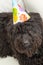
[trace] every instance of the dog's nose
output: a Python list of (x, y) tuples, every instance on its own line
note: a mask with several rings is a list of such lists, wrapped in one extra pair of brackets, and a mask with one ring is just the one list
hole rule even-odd
[(27, 40), (25, 40), (23, 45), (25, 46), (23, 47), (28, 47), (30, 44), (31, 43)]

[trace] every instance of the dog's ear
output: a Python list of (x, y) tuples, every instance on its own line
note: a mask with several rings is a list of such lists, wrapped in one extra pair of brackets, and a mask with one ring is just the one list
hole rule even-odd
[[(13, 18), (12, 13), (0, 13), (0, 24), (7, 25), (7, 23), (11, 23), (8, 21)], [(13, 20), (12, 21), (13, 23)]]
[(43, 35), (43, 21), (39, 13), (35, 13), (31, 12), (29, 14), (31, 18), (30, 19), (29, 21), (31, 22), (32, 21), (37, 22), (37, 23), (40, 27)]
[(41, 17), (39, 13), (35, 13), (31, 12), (29, 14), (32, 19), (32, 17), (37, 20), (41, 20)]
[(1, 22), (7, 15), (4, 13), (0, 13), (0, 24)]
[(41, 24), (42, 20), (42, 19), (39, 13), (35, 13), (31, 12), (29, 14), (31, 18), (30, 17), (30, 21), (34, 20), (33, 21), (35, 20), (38, 24)]

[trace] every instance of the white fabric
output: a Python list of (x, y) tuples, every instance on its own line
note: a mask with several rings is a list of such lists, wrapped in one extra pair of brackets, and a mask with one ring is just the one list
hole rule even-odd
[(12, 57), (7, 57), (5, 58), (0, 58), (0, 65), (19, 65), (19, 64), (18, 60)]

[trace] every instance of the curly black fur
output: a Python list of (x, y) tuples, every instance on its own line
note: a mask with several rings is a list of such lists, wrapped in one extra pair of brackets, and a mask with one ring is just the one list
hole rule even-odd
[[(7, 35), (6, 35), (7, 31), (5, 30), (6, 26), (8, 26), (8, 23), (10, 25), (12, 24), (12, 14), (11, 13), (0, 13), (0, 55), (1, 57), (4, 57), (8, 55), (12, 55), (12, 50), (11, 50), (10, 46), (7, 40)], [(10, 24), (9, 23), (10, 23)]]
[[(30, 17), (31, 16), (30, 20), (29, 20), (24, 23), (19, 23), (15, 25), (12, 23), (12, 13), (10, 14), (6, 14), (5, 16), (1, 17), (0, 18), (0, 24), (1, 22), (0, 27), (0, 43), (1, 41), (0, 46), (0, 56), (5, 56), (10, 55), (11, 57), (11, 55), (17, 58), (20, 64), (21, 65), (42, 65), (43, 63), (43, 25), (42, 20), (39, 14), (37, 13), (29, 13)], [(4, 43), (3, 41), (4, 38)], [(5, 20), (2, 20), (3, 19)]]

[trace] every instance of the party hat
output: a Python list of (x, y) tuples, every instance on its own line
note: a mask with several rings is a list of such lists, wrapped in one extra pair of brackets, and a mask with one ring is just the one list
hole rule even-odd
[(12, 3), (13, 7), (13, 23), (15, 24), (19, 22), (22, 22), (20, 23), (27, 21), (29, 18), (30, 20), (30, 17), (23, 9), (19, 4), (17, 4), (16, 0), (13, 0), (13, 5)]

